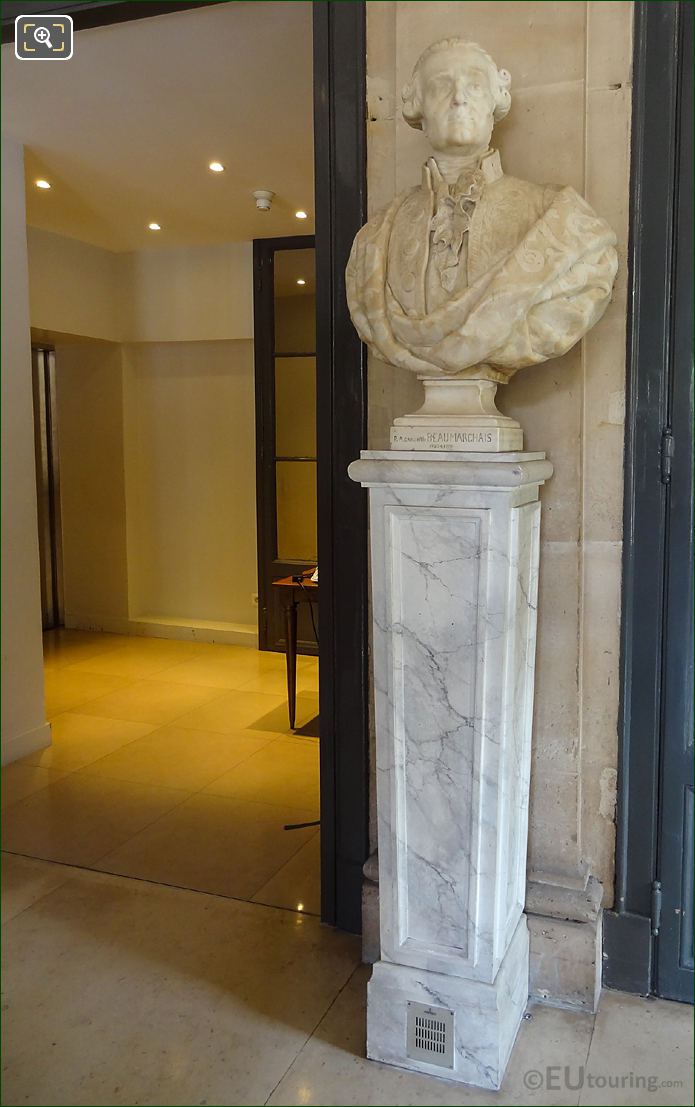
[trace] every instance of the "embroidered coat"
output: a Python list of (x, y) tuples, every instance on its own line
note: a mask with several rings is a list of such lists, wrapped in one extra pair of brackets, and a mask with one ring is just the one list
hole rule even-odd
[[(608, 305), (617, 269), (614, 232), (571, 187), (541, 186), (504, 175), (494, 150), (481, 163), (482, 186), (470, 204), (455, 187), (448, 202), (455, 223), (448, 236), (443, 229), (441, 178), (432, 159), (424, 166), (422, 184), (400, 195), (361, 229), (355, 238), (346, 272), (348, 302), (353, 321), (363, 341), (382, 360), (427, 376), (458, 375), (504, 381), (520, 368), (565, 354), (600, 318)], [(441, 273), (439, 295), (432, 296), (432, 264), (435, 252), (449, 243), (449, 269), (439, 261)], [(457, 258), (463, 225), (467, 242)], [(457, 264), (466, 270), (457, 274)]]

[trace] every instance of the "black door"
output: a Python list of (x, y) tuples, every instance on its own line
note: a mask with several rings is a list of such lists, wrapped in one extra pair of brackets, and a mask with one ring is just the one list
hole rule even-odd
[(672, 322), (672, 353), (668, 427), (672, 437), (667, 446), (672, 456), (667, 461), (665, 564), (661, 743), (660, 814), (657, 871), (660, 884), (661, 912), (656, 952), (656, 993), (663, 997), (692, 1002), (693, 986), (693, 616), (692, 538), (693, 534), (693, 351), (692, 196), (692, 5), (682, 5), (682, 34), (675, 206), (677, 233), (674, 240)]
[[(273, 581), (317, 566), (316, 328), (315, 252), (313, 235), (258, 240), (254, 241), (254, 336), (255, 352), (259, 638), (260, 650), (285, 650), (284, 606)], [(298, 612), (298, 651), (316, 655), (318, 646), (311, 617), (317, 618), (312, 605), (300, 604)]]
[(657, 4), (642, 0), (635, 5), (627, 408), (626, 417), (620, 739), (618, 789), (615, 908), (604, 914), (604, 983), (610, 987), (692, 1002), (693, 969), (692, 918), (693, 858), (693, 690), (692, 465), (693, 461), (692, 268), (692, 5), (670, 0)]

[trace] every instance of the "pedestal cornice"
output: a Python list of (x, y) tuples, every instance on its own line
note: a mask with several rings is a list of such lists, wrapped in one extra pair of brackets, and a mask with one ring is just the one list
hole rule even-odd
[(529, 485), (539, 486), (552, 476), (553, 466), (543, 452), (513, 452), (496, 454), (449, 451), (434, 452), (385, 450), (387, 451), (362, 451), (359, 459), (349, 466), (348, 472), (351, 479), (366, 487), (398, 485), (432, 487), (445, 485), (451, 489), (469, 489), (508, 490)]

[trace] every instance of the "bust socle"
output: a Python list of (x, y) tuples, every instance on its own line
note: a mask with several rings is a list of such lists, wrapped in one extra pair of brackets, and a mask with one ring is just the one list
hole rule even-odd
[[(608, 304), (617, 269), (614, 232), (571, 187), (539, 185), (504, 175), (498, 152), (490, 146), (493, 126), (509, 112), (511, 77), (478, 45), (456, 37), (433, 43), (417, 60), (410, 84), (403, 90), (403, 115), (410, 125), (424, 131), (434, 152), (423, 168), (421, 184), (398, 196), (361, 229), (355, 239), (346, 272), (348, 303), (356, 331), (374, 354), (386, 362), (416, 372), (426, 385), (426, 402), (417, 414), (397, 420), (413, 433), (392, 432), (392, 445), (418, 448), (493, 449), (517, 449), (522, 445), (519, 424), (498, 414), (494, 404), (496, 385), (507, 381), (517, 370), (564, 354), (599, 320)], [(481, 440), (444, 434), (438, 442), (426, 442), (426, 428), (492, 426), (509, 431)], [(475, 387), (451, 387), (463, 381), (476, 382)]]

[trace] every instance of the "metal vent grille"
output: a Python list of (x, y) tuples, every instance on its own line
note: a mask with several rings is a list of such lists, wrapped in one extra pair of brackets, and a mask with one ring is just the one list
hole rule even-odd
[(453, 1012), (444, 1008), (433, 1007), (413, 1002), (407, 1002), (407, 1054), (411, 1059), (424, 1061), (429, 1064), (447, 1068), (453, 1068), (453, 1039), (454, 1017)]

